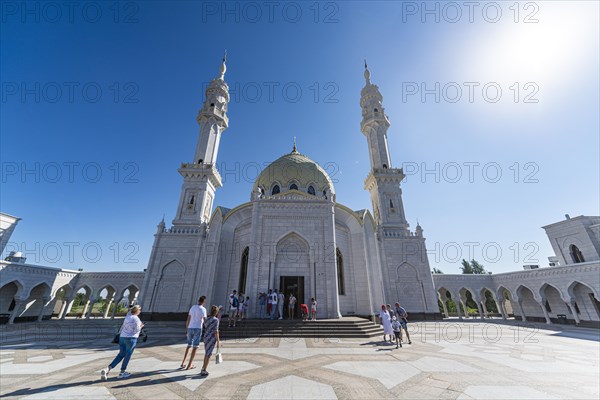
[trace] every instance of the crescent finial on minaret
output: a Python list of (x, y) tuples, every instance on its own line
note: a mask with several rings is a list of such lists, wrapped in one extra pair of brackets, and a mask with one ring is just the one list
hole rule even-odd
[(365, 57), (364, 64), (365, 67), (364, 76), (367, 84), (370, 84), (370, 72), (368, 68), (367, 62)]
[(223, 80), (227, 68), (226, 67), (227, 50), (225, 50), (224, 53), (222, 63), (220, 67), (220, 75), (219, 79)]

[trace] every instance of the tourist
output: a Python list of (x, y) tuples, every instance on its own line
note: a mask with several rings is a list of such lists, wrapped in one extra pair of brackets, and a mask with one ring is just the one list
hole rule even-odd
[(236, 321), (239, 303), (239, 301), (236, 290), (233, 290), (231, 294), (229, 296), (229, 306), (228, 323), (229, 327), (235, 327), (236, 325)]
[(396, 349), (400, 347), (402, 347), (401, 338), (401, 325), (396, 316), (392, 316), (392, 330), (393, 330), (396, 342)]
[(219, 321), (220, 324), (220, 322), (224, 311), (224, 307), (221, 305), (219, 305), (218, 308), (218, 312), (217, 317)]
[(244, 304), (245, 300), (245, 296), (241, 291), (238, 297), (238, 321), (240, 321), (244, 319), (245, 308)]
[(307, 321), (308, 319), (309, 312), (307, 304), (302, 303), (300, 306), (301, 313), (302, 319), (303, 321)]
[[(194, 369), (193, 361), (197, 350), (198, 349), (202, 333), (202, 327), (207, 315), (207, 311), (203, 305), (205, 301), (206, 296), (201, 296), (198, 301), (198, 305), (194, 305), (189, 309), (186, 325), (187, 346), (185, 351), (183, 360), (181, 364), (181, 368), (192, 369)], [(192, 348), (189, 362), (186, 368), (185, 362), (190, 348)]]
[(270, 318), (272, 311), (272, 290), (270, 289), (268, 290), (267, 303), (267, 314)]
[(380, 323), (382, 326), (384, 331), (384, 335), (383, 336), (384, 342), (386, 342), (386, 336), (389, 335), (389, 340), (393, 343), (392, 339), (393, 331), (391, 323), (391, 318), (390, 314), (387, 310), (386, 305), (382, 305), (381, 307), (380, 318)]
[(279, 318), (277, 319), (282, 320), (283, 318), (283, 313), (285, 298), (285, 294), (284, 296), (283, 290), (280, 290), (278, 296), (278, 301), (277, 299)]
[(317, 302), (315, 298), (311, 298), (311, 312), (312, 316), (311, 319), (312, 321), (316, 321), (317, 309)]
[(275, 319), (275, 315), (277, 310), (277, 305), (278, 301), (277, 290), (275, 289), (273, 293), (270, 294), (271, 304), (271, 308), (270, 319), (273, 320)]
[[(396, 313), (398, 316), (399, 321), (402, 328), (405, 331), (408, 342), (408, 344), (412, 344), (407, 327), (407, 319), (408, 315), (406, 311), (403, 307), (401, 307), (399, 303), (395, 303), (396, 309)], [(402, 332), (400, 335), (400, 339), (402, 342)]]
[(216, 345), (219, 350), (220, 348), (219, 325), (219, 321), (216, 317), (218, 313), (218, 309), (216, 305), (212, 305), (210, 315), (206, 321), (205, 326), (205, 334), (204, 338), (205, 354), (204, 361), (200, 375), (201, 377), (205, 377), (209, 375), (207, 368), (210, 358)]
[(265, 317), (265, 309), (267, 301), (266, 297), (267, 297), (266, 293), (262, 292), (260, 292), (258, 297), (259, 303), (259, 318), (264, 319)]
[(144, 324), (141, 321), (138, 316), (141, 311), (141, 307), (138, 305), (134, 305), (127, 314), (120, 329), (119, 344), (119, 353), (109, 365), (109, 366), (101, 371), (101, 379), (106, 381), (110, 370), (114, 368), (123, 360), (118, 378), (128, 378), (131, 374), (125, 371), (136, 346), (139, 335)]
[(395, 313), (392, 309), (391, 305), (387, 303), (386, 308), (390, 316), (390, 320), (392, 320), (395, 315)]
[(251, 304), (250, 303), (250, 297), (248, 296), (246, 296), (244, 303), (244, 318), (247, 319), (248, 312)]
[(288, 301), (288, 316), (290, 320), (293, 320), (294, 318), (295, 309), (296, 299), (293, 294), (294, 293), (290, 293)]

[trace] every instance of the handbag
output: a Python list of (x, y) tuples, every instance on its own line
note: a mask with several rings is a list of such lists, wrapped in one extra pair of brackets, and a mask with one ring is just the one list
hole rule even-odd
[(124, 323), (123, 321), (123, 323), (120, 327), (117, 332), (114, 336), (112, 342), (114, 344), (119, 344), (120, 340), (120, 333), (123, 327)]
[(215, 358), (216, 364), (221, 364), (223, 361), (223, 357), (220, 348), (220, 344), (217, 348), (216, 359)]

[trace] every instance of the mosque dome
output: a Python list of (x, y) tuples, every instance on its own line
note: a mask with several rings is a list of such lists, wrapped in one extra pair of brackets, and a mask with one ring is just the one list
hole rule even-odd
[(253, 189), (255, 191), (260, 188), (261, 192), (267, 195), (272, 195), (285, 192), (291, 190), (296, 190), (320, 197), (328, 193), (335, 194), (333, 183), (325, 170), (314, 161), (308, 157), (298, 152), (295, 145), (291, 153), (286, 154), (274, 161), (267, 167), (263, 170), (256, 180)]

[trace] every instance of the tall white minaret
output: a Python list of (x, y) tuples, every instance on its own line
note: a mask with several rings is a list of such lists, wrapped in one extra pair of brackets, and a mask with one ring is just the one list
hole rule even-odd
[(226, 52), (220, 67), (220, 76), (212, 80), (206, 90), (204, 103), (198, 114), (197, 119), (200, 128), (198, 141), (194, 155), (194, 161), (190, 163), (183, 163), (178, 171), (184, 178), (176, 217), (173, 221), (173, 225), (185, 225), (198, 226), (209, 221), (216, 189), (222, 186), (221, 176), (216, 168), (216, 162), (221, 135), (228, 126), (227, 108), (230, 98), (228, 91), (229, 87), (224, 80), (226, 69)]
[(402, 235), (408, 234), (408, 224), (405, 217), (401, 194), (400, 183), (404, 177), (402, 169), (392, 168), (387, 139), (387, 133), (390, 123), (382, 104), (383, 98), (377, 86), (371, 83), (370, 71), (365, 60), (365, 68), (364, 75), (366, 83), (362, 90), (360, 103), (362, 111), (361, 131), (367, 139), (371, 165), (370, 175), (366, 178), (364, 188), (370, 192), (376, 222), (379, 226), (396, 230)]

